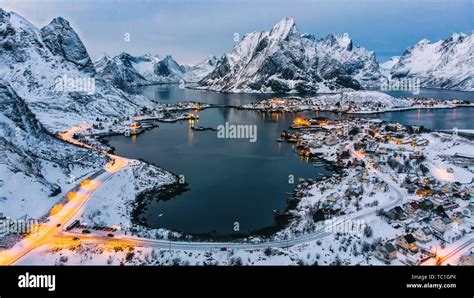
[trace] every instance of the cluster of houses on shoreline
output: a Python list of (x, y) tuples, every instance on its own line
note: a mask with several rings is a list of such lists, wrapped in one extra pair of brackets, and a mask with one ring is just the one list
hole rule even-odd
[[(472, 215), (474, 211), (474, 190), (473, 183), (461, 183), (457, 181), (441, 181), (431, 173), (426, 150), (430, 150), (430, 140), (423, 133), (423, 127), (407, 126), (396, 123), (386, 123), (380, 120), (353, 119), (347, 120), (331, 120), (320, 117), (311, 119), (295, 118), (290, 131), (283, 131), (278, 140), (293, 143), (300, 155), (312, 160), (321, 159), (331, 162), (335, 169), (355, 169), (355, 179), (344, 182), (348, 187), (344, 193), (336, 192), (326, 196), (324, 202), (318, 206), (317, 213), (322, 216), (335, 216), (347, 214), (347, 201), (360, 200), (370, 184), (373, 190), (380, 194), (387, 192), (388, 188), (386, 184), (370, 174), (365, 164), (351, 155), (348, 149), (351, 145), (358, 152), (363, 155), (372, 168), (388, 174), (402, 188), (406, 189), (408, 197), (404, 203), (387, 210), (380, 209), (377, 214), (394, 228), (401, 232), (399, 236), (383, 243), (373, 252), (373, 256), (385, 263), (389, 263), (396, 259), (410, 265), (417, 265), (431, 258), (436, 258), (437, 248), (458, 241), (471, 232), (474, 226)], [(337, 185), (343, 176), (347, 176), (347, 170), (318, 183), (322, 193), (328, 184)], [(469, 254), (464, 256), (462, 263), (470, 263)], [(448, 167), (445, 172), (452, 173), (452, 169)]]
[(330, 95), (304, 98), (295, 96), (291, 97), (265, 99), (257, 102), (242, 105), (241, 108), (246, 109), (258, 110), (262, 112), (274, 113), (310, 111), (325, 111), (351, 113), (374, 113), (393, 110), (400, 110), (424, 108), (451, 108), (459, 106), (471, 106), (472, 103), (455, 99), (446, 100), (442, 100), (420, 97), (402, 98), (398, 98), (395, 105), (393, 100), (388, 100), (383, 93), (379, 95), (381, 100), (371, 99), (365, 99), (366, 94), (359, 95), (348, 93)]

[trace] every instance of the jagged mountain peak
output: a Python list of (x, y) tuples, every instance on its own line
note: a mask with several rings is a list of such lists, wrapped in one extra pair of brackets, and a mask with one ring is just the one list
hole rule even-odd
[(347, 34), (339, 35), (331, 34), (319, 40), (308, 34), (299, 34), (295, 21), (291, 18), (283, 18), (270, 31), (254, 32), (244, 35), (243, 39), (233, 48), (232, 52), (224, 56), (218, 63), (214, 71), (199, 82), (200, 88), (218, 91), (237, 92), (328, 92), (343, 89), (361, 89), (361, 84), (368, 86), (377, 83), (381, 76), (374, 53), (359, 47), (353, 52), (352, 41)]
[(57, 17), (53, 18), (49, 25), (55, 25), (66, 28), (71, 29), (73, 28), (70, 25), (69, 21), (60, 16)]
[(270, 37), (277, 37), (285, 38), (288, 34), (297, 32), (295, 20), (293, 18), (289, 17), (285, 17), (275, 24), (272, 28), (269, 34)]
[(455, 32), (449, 37), (444, 40), (443, 39), (443, 43), (458, 43), (462, 42), (467, 38), (468, 38), (474, 34), (473, 32), (466, 34), (462, 32)]
[(215, 55), (209, 55), (206, 59), (205, 61), (208, 61), (212, 63), (216, 62), (218, 59)]
[(418, 46), (422, 46), (428, 44), (432, 43), (431, 42), (429, 39), (425, 38), (422, 39), (416, 43), (415, 47)]
[(105, 59), (111, 59), (110, 55), (106, 54), (108, 53), (103, 53), (99, 58), (98, 60)]
[(144, 106), (151, 106), (151, 102), (145, 98), (125, 94), (110, 84), (96, 77), (95, 69), (84, 45), (75, 31), (66, 20), (59, 18), (54, 19), (47, 25), (40, 29), (16, 14), (2, 11), (0, 15), (0, 70), (1, 76), (21, 98), (25, 100), (32, 111), (48, 130), (55, 132), (97, 117), (119, 117), (130, 114)]
[(143, 55), (143, 57), (156, 61), (157, 61), (161, 60), (160, 56), (156, 54), (146, 53), (147, 54)]
[(167, 64), (168, 65), (172, 65), (180, 67), (179, 66), (179, 65), (172, 56), (172, 55), (169, 54), (167, 55), (161, 60), (162, 62)]
[(327, 44), (329, 46), (335, 47), (339, 47), (348, 51), (352, 51), (352, 40), (349, 35), (348, 33), (339, 34), (335, 33), (331, 33), (322, 39), (320, 41)]
[(61, 17), (56, 17), (47, 25), (41, 28), (41, 33), (44, 43), (53, 54), (62, 56), (68, 61), (77, 65), (79, 69), (89, 73), (95, 73), (95, 68), (85, 47), (78, 35), (70, 25), (68, 21)]
[(183, 80), (187, 82), (197, 82), (210, 73), (214, 68), (218, 60), (215, 56), (211, 56), (205, 60), (193, 66), (188, 66), (180, 65), (171, 55), (167, 55), (161, 60), (159, 56), (148, 53), (140, 56), (136, 56), (123, 52), (112, 58), (103, 58), (99, 59), (95, 62), (95, 66), (100, 77), (120, 88), (124, 88), (132, 86), (136, 86), (167, 83), (178, 83)]

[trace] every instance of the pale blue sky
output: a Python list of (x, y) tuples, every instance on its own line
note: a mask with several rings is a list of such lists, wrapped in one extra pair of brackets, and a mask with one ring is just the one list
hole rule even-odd
[[(234, 33), (244, 34), (248, 32), (268, 30), (280, 19), (287, 16), (293, 17), (301, 33), (311, 33), (320, 38), (332, 32), (340, 33), (348, 32), (356, 45), (360, 45), (374, 51), (383, 61), (389, 56), (399, 54), (422, 38), (437, 40), (448, 36), (455, 32), (470, 32), (473, 28), (473, 0), (397, 0), (328, 0), (324, 1), (296, 0), (287, 1), (275, 0), (209, 0), (195, 1), (163, 0), (0, 0), (0, 7), (15, 11), (41, 27), (57, 16), (62, 16), (70, 21), (84, 42), (94, 60), (104, 52), (114, 55), (124, 50), (133, 54), (154, 53), (161, 55), (171, 54), (181, 63), (196, 63), (211, 54), (219, 56), (231, 50), (234, 44)], [(130, 33), (131, 39), (129, 43), (125, 42), (123, 37), (126, 32)]]

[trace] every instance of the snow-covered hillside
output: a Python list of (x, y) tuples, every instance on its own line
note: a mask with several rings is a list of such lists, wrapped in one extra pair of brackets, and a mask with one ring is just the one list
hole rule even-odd
[(424, 39), (420, 41), (414, 46), (406, 50), (396, 63), (389, 68), (391, 77), (399, 79), (406, 78), (419, 78), (422, 87), (450, 89), (470, 91), (474, 90), (473, 76), (474, 58), (474, 32), (469, 34), (456, 33), (445, 39), (434, 42)]
[(400, 59), (400, 56), (393, 56), (388, 60), (383, 63), (380, 64), (380, 70), (383, 76), (387, 78), (390, 78), (390, 72), (394, 65), (398, 63)]
[(122, 53), (112, 58), (105, 55), (95, 62), (95, 66), (98, 76), (111, 83), (117, 87), (122, 88), (155, 84), (180, 83), (181, 81), (188, 82), (197, 82), (210, 73), (215, 67), (217, 61), (216, 57), (212, 56), (193, 66), (186, 66), (178, 64), (170, 54), (161, 59), (155, 55), (148, 54), (141, 56), (133, 56), (127, 53)]
[(214, 56), (209, 56), (208, 58), (201, 62), (197, 64), (190, 66), (186, 66), (186, 72), (183, 77), (184, 82), (190, 82), (192, 83), (197, 82), (201, 80), (212, 72), (215, 68), (217, 64), (218, 60), (218, 58)]
[(135, 56), (122, 52), (122, 53), (112, 58), (105, 54), (100, 59), (96, 61), (95, 66), (98, 76), (107, 81), (112, 83), (115, 86), (121, 88), (131, 86), (147, 85), (154, 74), (153, 70), (155, 60), (159, 60), (159, 58), (151, 55)]
[(0, 76), (19, 96), (25, 100), (28, 106), (46, 128), (52, 132), (56, 132), (85, 121), (89, 123), (97, 118), (118, 117), (131, 114), (145, 106), (151, 107), (152, 103), (146, 98), (125, 93), (98, 77), (86, 49), (78, 36), (66, 20), (60, 17), (56, 18), (49, 24), (40, 30), (24, 18), (13, 12), (7, 12), (0, 8)]
[(400, 98), (396, 98), (382, 92), (360, 90), (362, 91), (345, 92), (342, 94), (327, 94), (314, 97), (312, 99), (313, 104), (319, 106), (338, 105), (344, 109), (346, 107), (358, 107), (360, 112), (388, 111), (395, 108), (406, 108), (411, 105), (410, 101)]
[(322, 39), (317, 39), (311, 35), (299, 33), (293, 19), (286, 18), (278, 22), (269, 32), (253, 32), (245, 35), (240, 43), (236, 45), (231, 53), (224, 56), (218, 63), (215, 70), (202, 80), (199, 88), (218, 91), (235, 92), (329, 92), (337, 90), (360, 89), (366, 86), (378, 86), (381, 75), (374, 53), (360, 47), (354, 47), (351, 40), (347, 34), (339, 35), (331, 34)]
[(49, 134), (28, 107), (24, 100), (18, 96), (6, 82), (0, 80), (0, 210), (4, 215), (14, 218), (26, 215), (30, 217), (37, 218), (47, 214), (48, 210), (60, 199), (62, 194), (77, 183), (77, 179), (92, 172), (103, 165), (107, 159), (103, 156), (99, 156), (97, 152), (84, 149), (66, 143)]

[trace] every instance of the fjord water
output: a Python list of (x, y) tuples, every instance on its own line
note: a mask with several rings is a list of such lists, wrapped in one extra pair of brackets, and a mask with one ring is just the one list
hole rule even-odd
[[(146, 224), (156, 228), (161, 227), (193, 234), (211, 233), (217, 235), (235, 234), (234, 227), (236, 221), (240, 227), (240, 233), (244, 234), (274, 225), (273, 210), (283, 210), (286, 206), (286, 192), (290, 192), (294, 189), (299, 177), (315, 177), (319, 173), (326, 173), (325, 168), (317, 168), (301, 159), (292, 148), (292, 144), (276, 142), (279, 133), (290, 125), (294, 115), (285, 115), (283, 119), (264, 118), (262, 113), (226, 108), (206, 109), (199, 112), (200, 120), (195, 125), (214, 128), (226, 122), (233, 124), (251, 124), (257, 126), (257, 142), (251, 142), (247, 139), (219, 139), (216, 131), (190, 131), (188, 121), (173, 123), (161, 123), (159, 127), (138, 136), (134, 139), (118, 136), (108, 138), (110, 145), (114, 146), (118, 155), (134, 158), (140, 158), (157, 165), (178, 175), (183, 175), (191, 190), (166, 201), (156, 200), (150, 203), (142, 215)], [(294, 184), (289, 183), (291, 174), (294, 178)]]
[[(276, 142), (281, 130), (288, 129), (295, 116), (313, 116), (317, 115), (335, 118), (340, 117), (334, 113), (290, 114), (267, 116), (255, 111), (241, 110), (226, 107), (208, 109), (199, 112), (200, 120), (195, 125), (214, 128), (227, 122), (231, 124), (257, 125), (257, 141), (253, 143), (246, 139), (218, 139), (216, 131), (194, 131), (189, 129), (191, 123), (184, 121), (173, 123), (160, 123), (159, 127), (133, 138), (121, 136), (108, 137), (109, 143), (115, 148), (118, 155), (133, 158), (139, 158), (161, 167), (185, 178), (190, 190), (165, 201), (157, 199), (149, 202), (140, 215), (141, 221), (154, 228), (164, 228), (191, 234), (200, 234), (207, 233), (216, 236), (239, 234), (246, 234), (275, 225), (273, 210), (283, 210), (286, 206), (287, 192), (291, 192), (295, 186), (299, 177), (312, 178), (328, 172), (323, 168), (307, 163), (298, 156), (291, 144)], [(142, 94), (158, 102), (171, 103), (187, 100), (226, 105), (238, 105), (276, 96), (265, 94), (228, 94), (180, 88), (176, 85), (156, 85), (132, 89), (132, 92)], [(473, 129), (474, 108), (459, 108), (403, 111), (369, 116), (381, 118), (388, 121), (397, 121), (405, 124), (420, 125), (433, 129), (468, 128)], [(457, 91), (427, 90), (431, 97), (444, 99), (455, 98), (466, 100), (473, 98), (473, 92), (455, 92)], [(293, 175), (295, 184), (289, 184), (289, 175)], [(235, 223), (239, 224), (240, 232), (234, 231)], [(417, 96), (425, 96), (423, 91)]]

